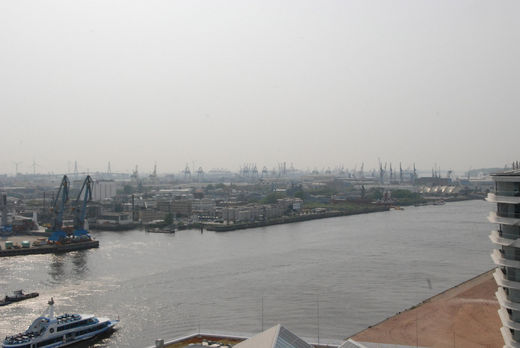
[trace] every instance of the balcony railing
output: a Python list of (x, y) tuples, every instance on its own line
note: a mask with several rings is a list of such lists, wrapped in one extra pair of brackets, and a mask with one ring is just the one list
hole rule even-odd
[(520, 218), (520, 213), (506, 213), (498, 211), (497, 214), (498, 217), (511, 218)]
[(498, 190), (494, 192), (497, 196), (507, 196), (520, 197), (520, 191), (516, 190), (508, 191), (498, 191)]

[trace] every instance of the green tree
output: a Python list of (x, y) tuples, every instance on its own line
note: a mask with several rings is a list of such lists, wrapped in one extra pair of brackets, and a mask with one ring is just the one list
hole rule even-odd
[(303, 200), (304, 200), (305, 194), (306, 193), (302, 190), (299, 190), (295, 192), (294, 197), (299, 198)]
[(272, 204), (276, 203), (278, 199), (285, 198), (285, 194), (284, 194), (280, 192), (272, 192), (265, 196), (261, 201), (262, 204)]
[(171, 213), (169, 213), (165, 215), (164, 220), (165, 224), (169, 225), (173, 224), (173, 214)]

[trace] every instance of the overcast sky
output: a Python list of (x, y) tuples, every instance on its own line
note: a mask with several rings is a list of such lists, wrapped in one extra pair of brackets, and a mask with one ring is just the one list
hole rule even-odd
[(160, 172), (176, 171), (194, 163), (196, 167), (237, 169), (246, 162), (271, 168), (284, 161), (302, 169), (334, 167), (341, 164), (351, 168), (364, 162), (366, 168), (376, 167), (378, 159), (406, 167), (415, 162), (420, 169), (429, 170), (436, 162), (443, 169), (465, 170), (479, 167), (500, 166), (520, 158), (520, 26), (518, 1), (304, 1), (241, 0), (237, 1), (127, 1), (41, 1), (0, 1), (0, 85), (1, 145), (0, 172), (13, 173), (18, 160), (21, 172), (32, 172), (33, 159), (39, 164), (38, 172), (62, 172), (72, 168), (76, 159), (82, 170), (105, 170), (110, 160), (113, 171), (127, 172), (137, 164), (142, 172), (151, 170), (156, 161)]

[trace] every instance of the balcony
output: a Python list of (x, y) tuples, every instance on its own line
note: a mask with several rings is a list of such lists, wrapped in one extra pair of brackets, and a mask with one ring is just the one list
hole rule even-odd
[(505, 258), (501, 251), (500, 251), (496, 249), (492, 251), (491, 257), (496, 265), (507, 267), (510, 267), (520, 269), (520, 261), (518, 260), (513, 260)]
[(512, 239), (501, 236), (500, 235), (498, 231), (494, 230), (489, 236), (490, 240), (495, 244), (505, 246), (515, 247), (520, 248), (520, 238), (516, 239)]
[(501, 307), (503, 307), (514, 310), (519, 311), (520, 311), (520, 303), (514, 302), (508, 299), (506, 294), (503, 288), (498, 288), (498, 290), (495, 294)]
[[(495, 223), (509, 225), (520, 226), (520, 214), (509, 214), (509, 216), (505, 216), (497, 215), (497, 213), (493, 212), (491, 212), (488, 217), (488, 221), (492, 223)], [(519, 216), (517, 217), (512, 217), (514, 216)]]
[(498, 191), (495, 193), (488, 193), (488, 195), (486, 199), (486, 201), (493, 203), (501, 203), (516, 204), (520, 204), (520, 195), (515, 192), (509, 191)]
[(512, 320), (511, 319), (507, 311), (503, 308), (501, 308), (498, 312), (503, 325), (503, 326), (516, 330), (520, 330), (520, 323), (516, 322)]
[(510, 331), (505, 327), (501, 327), (500, 331), (501, 331), (503, 337), (506, 344), (504, 347), (507, 348), (520, 348), (520, 343), (519, 343), (513, 339), (513, 338)]
[(508, 280), (505, 277), (505, 276), (500, 269), (497, 269), (493, 274), (493, 276), (498, 286), (504, 287), (517, 290), (520, 290), (520, 282), (516, 281)]

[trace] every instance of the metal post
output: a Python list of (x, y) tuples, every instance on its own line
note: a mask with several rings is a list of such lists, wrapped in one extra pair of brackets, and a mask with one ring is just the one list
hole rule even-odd
[(319, 312), (319, 294), (317, 297), (317, 334), (318, 346), (320, 342), (320, 329)]
[(418, 336), (418, 311), (419, 310), (415, 309), (416, 315), (416, 327), (415, 325), (416, 329), (416, 347), (420, 346), (417, 344), (419, 343)]
[(263, 333), (264, 329), (264, 298), (262, 295), (261, 302), (261, 330)]

